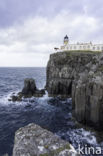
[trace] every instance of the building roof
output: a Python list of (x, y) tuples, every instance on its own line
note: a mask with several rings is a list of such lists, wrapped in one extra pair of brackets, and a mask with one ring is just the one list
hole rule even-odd
[(67, 34), (64, 38), (64, 39), (68, 39), (68, 38)]

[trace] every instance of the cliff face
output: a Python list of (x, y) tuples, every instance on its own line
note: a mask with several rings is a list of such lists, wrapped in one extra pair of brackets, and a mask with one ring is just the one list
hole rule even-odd
[(49, 94), (49, 96), (55, 96), (60, 95), (64, 97), (67, 97), (72, 96), (72, 99), (73, 115), (77, 120), (77, 121), (81, 122), (85, 124), (89, 124), (97, 127), (98, 126), (102, 128), (103, 130), (102, 122), (103, 124), (103, 53), (95, 52), (65, 52), (61, 53), (56, 53), (51, 55), (47, 67), (47, 82), (46, 87)]

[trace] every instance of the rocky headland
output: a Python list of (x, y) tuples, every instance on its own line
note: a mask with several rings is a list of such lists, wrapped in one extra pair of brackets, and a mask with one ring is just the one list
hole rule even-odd
[[(54, 97), (59, 96), (63, 98), (72, 97), (72, 112), (73, 116), (78, 122), (103, 130), (103, 73), (103, 53), (97, 52), (82, 52), (71, 51), (67, 52), (56, 53), (51, 55), (47, 67), (47, 73), (46, 90), (48, 91), (48, 95)], [(13, 156), (25, 155), (26, 156), (32, 155), (35, 156), (76, 156), (78, 155), (74, 148), (67, 142), (59, 138), (59, 137), (35, 124), (31, 124), (19, 129), (15, 134), (15, 142), (13, 150)], [(35, 84), (35, 79), (25, 79), (24, 83), (24, 87), (22, 91), (17, 95), (15, 100), (15, 97), (12, 97), (12, 100), (18, 101), (22, 99), (22, 97), (26, 98), (27, 97), (40, 97), (45, 94), (45, 90), (38, 90)]]
[(53, 96), (72, 97), (72, 106), (73, 110), (72, 113), (76, 120), (86, 125), (94, 126), (94, 128), (98, 128), (103, 129), (103, 78), (103, 53), (101, 52), (81, 51), (83, 52), (72, 51), (68, 51), (70, 52), (63, 52), (51, 54), (50, 57), (47, 67), (47, 79), (46, 88), (48, 92), (49, 96)]

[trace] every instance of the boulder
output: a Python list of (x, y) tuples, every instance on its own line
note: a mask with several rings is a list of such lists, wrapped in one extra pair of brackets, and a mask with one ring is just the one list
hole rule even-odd
[(30, 124), (16, 131), (15, 136), (15, 141), (13, 151), (13, 156), (23, 156), (21, 155), (28, 156), (76, 156), (78, 155), (76, 151), (75, 150), (72, 145), (71, 145), (67, 142), (61, 139), (57, 136), (53, 134), (53, 133), (46, 130), (35, 124)]
[(18, 96), (13, 96), (11, 97), (13, 102), (17, 101), (18, 100)]

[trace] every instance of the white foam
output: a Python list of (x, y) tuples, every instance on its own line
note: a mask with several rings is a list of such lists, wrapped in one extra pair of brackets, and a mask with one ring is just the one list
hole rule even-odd
[(92, 133), (94, 132), (83, 130), (85, 129), (81, 128), (82, 134), (82, 138), (85, 139), (86, 139), (89, 144), (97, 144), (97, 141), (95, 136), (93, 135), (96, 135)]
[(48, 92), (46, 90), (45, 93), (42, 98), (41, 96), (39, 99), (44, 101), (50, 99), (51, 99), (53, 98), (48, 96)]
[[(5, 95), (0, 98), (0, 105), (6, 106), (10, 104), (19, 104), (17, 103), (21, 104), (21, 102), (13, 102), (8, 100), (11, 99), (12, 94), (13, 95), (17, 95), (17, 93), (20, 91), (16, 90), (18, 91), (13, 92), (15, 91), (10, 92), (9, 94)], [(15, 94), (14, 94), (14, 93), (15, 93)]]

